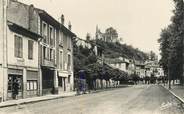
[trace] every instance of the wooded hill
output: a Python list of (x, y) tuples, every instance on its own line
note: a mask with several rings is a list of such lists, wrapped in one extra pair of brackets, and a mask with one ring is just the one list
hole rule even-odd
[(96, 42), (100, 49), (101, 48), (103, 50), (103, 54), (106, 56), (104, 57), (111, 58), (124, 57), (130, 59), (140, 60), (143, 61), (147, 59), (148, 59), (148, 54), (145, 53), (136, 48), (135, 48), (130, 45), (125, 44), (121, 44), (118, 42), (112, 43), (114, 42), (105, 42), (101, 40), (97, 40)]

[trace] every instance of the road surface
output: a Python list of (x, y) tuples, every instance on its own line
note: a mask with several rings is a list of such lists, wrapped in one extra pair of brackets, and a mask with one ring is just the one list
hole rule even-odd
[(135, 86), (123, 88), (120, 88), (113, 90), (102, 92), (72, 97), (59, 99), (55, 100), (47, 101), (36, 103), (6, 108), (0, 109), (1, 114), (184, 114), (184, 110), (181, 103), (175, 98), (165, 89), (162, 86), (158, 85), (135, 85)]

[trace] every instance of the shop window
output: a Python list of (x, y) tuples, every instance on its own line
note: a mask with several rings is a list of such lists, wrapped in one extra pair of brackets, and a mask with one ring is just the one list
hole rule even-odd
[(27, 90), (29, 91), (33, 91), (38, 89), (37, 80), (27, 80)]

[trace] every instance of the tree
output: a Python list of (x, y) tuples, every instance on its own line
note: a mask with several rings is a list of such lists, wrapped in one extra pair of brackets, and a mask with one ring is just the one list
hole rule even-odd
[(118, 35), (117, 30), (112, 27), (108, 28), (107, 28), (105, 32), (106, 41), (109, 42), (117, 41), (118, 37)]
[(179, 78), (182, 85), (183, 83), (183, 77), (182, 79), (183, 71), (183, 45), (184, 29), (184, 5), (183, 0), (174, 0), (175, 5), (174, 16), (172, 18), (172, 22), (171, 26), (172, 32), (171, 30), (172, 35), (170, 44), (171, 48), (170, 46), (169, 64), (168, 62), (169, 70), (169, 75), (171, 75), (173, 80), (174, 79)]
[(163, 66), (165, 72), (169, 71), (168, 72), (169, 77), (168, 75), (169, 83), (171, 79), (175, 80), (176, 79), (180, 79), (181, 84), (183, 84), (183, 46), (184, 28), (184, 5), (183, 0), (173, 0), (175, 4), (175, 10), (173, 11), (174, 15), (171, 19), (172, 23), (166, 29), (162, 30), (161, 35), (161, 37), (159, 41), (160, 42), (160, 46), (162, 58), (161, 58), (160, 62)]
[(172, 36), (171, 35), (171, 31), (169, 26), (168, 28), (166, 28), (161, 31), (160, 38), (158, 41), (160, 44), (160, 48), (161, 54), (160, 52), (161, 58), (159, 62), (159, 64), (163, 67), (164, 73), (164, 74), (168, 75), (168, 63), (169, 59), (170, 47), (170, 41)]
[(154, 61), (155, 60), (157, 59), (156, 54), (152, 51), (150, 51), (150, 60)]

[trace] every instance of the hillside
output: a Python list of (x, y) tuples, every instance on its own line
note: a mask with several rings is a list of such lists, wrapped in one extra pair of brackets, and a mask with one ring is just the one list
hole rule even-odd
[(143, 52), (138, 49), (136, 49), (129, 45), (117, 43), (105, 42), (101, 40), (97, 40), (96, 42), (99, 47), (102, 48), (103, 52), (103, 55), (104, 53), (105, 57), (112, 58), (120, 57), (121, 56), (127, 58), (138, 60), (146, 60), (148, 58), (147, 54)]

